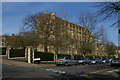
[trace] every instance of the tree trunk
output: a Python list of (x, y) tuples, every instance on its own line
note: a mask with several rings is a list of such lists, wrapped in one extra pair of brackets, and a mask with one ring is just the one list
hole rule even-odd
[(59, 58), (57, 56), (58, 52), (58, 47), (55, 47), (54, 59), (54, 60)]

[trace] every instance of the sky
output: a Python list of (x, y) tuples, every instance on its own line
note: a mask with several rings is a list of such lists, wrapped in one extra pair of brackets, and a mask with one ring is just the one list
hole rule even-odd
[[(18, 34), (20, 30), (23, 26), (23, 22), (22, 22), (25, 17), (29, 14), (35, 14), (39, 12), (46, 12), (44, 11), (48, 10), (48, 12), (56, 12), (57, 16), (60, 16), (60, 14), (65, 13), (69, 14), (70, 18), (70, 20), (68, 21), (78, 24), (78, 19), (79, 15), (83, 13), (88, 12), (88, 11), (92, 13), (96, 12), (97, 9), (92, 7), (94, 4), (95, 6), (95, 2), (2, 2), (2, 34), (0, 35), (9, 34)], [(110, 27), (110, 23), (109, 21), (105, 21), (103, 22), (99, 22), (98, 26), (105, 26), (108, 39), (108, 40), (114, 42), (117, 46), (118, 44), (118, 39), (117, 28), (108, 28)]]

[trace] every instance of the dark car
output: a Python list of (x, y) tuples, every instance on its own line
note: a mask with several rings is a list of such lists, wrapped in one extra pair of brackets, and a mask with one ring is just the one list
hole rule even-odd
[(78, 64), (90, 64), (90, 59), (88, 58), (81, 58), (78, 60)]
[(55, 60), (55, 62), (57, 66), (62, 65), (68, 66), (69, 65), (78, 65), (78, 61), (71, 58), (65, 57)]
[(110, 63), (111, 66), (118, 65), (120, 65), (120, 58), (112, 58), (112, 61)]
[(110, 63), (109, 58), (104, 58), (103, 60), (102, 58), (102, 63), (109, 63), (109, 61)]

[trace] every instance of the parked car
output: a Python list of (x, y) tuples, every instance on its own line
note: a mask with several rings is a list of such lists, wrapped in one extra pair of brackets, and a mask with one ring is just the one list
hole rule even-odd
[(120, 58), (112, 58), (112, 61), (110, 63), (111, 66), (118, 65), (120, 66)]
[(57, 66), (62, 65), (68, 66), (69, 65), (78, 65), (78, 61), (71, 58), (65, 57), (55, 60), (55, 63)]
[(108, 57), (108, 61), (110, 62), (113, 61), (111, 60), (115, 58), (109, 58)]
[(103, 60), (102, 58), (102, 63), (109, 63), (109, 61), (110, 63), (109, 58), (104, 58)]
[(92, 64), (96, 64), (97, 63), (96, 59), (91, 59), (90, 63)]
[(92, 64), (102, 63), (102, 60), (98, 58), (94, 59), (93, 59), (89, 62)]
[(90, 64), (90, 59), (88, 58), (80, 58), (80, 60), (78, 60), (78, 64)]

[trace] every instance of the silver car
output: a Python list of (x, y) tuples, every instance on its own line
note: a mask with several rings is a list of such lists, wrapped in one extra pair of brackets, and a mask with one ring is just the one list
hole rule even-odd
[(80, 60), (78, 60), (78, 63), (81, 64), (90, 64), (90, 59), (88, 58), (80, 58)]
[(91, 59), (90, 63), (92, 64), (96, 64), (98, 62), (94, 59)]
[(110, 63), (111, 66), (118, 65), (120, 65), (120, 58), (112, 58), (112, 61)]
[(71, 58), (65, 57), (55, 60), (55, 63), (57, 66), (62, 65), (68, 66), (69, 65), (78, 65), (78, 61)]
[(102, 60), (98, 58), (94, 59), (92, 59), (91, 62), (91, 64), (95, 64), (100, 63), (101, 65), (102, 61)]

